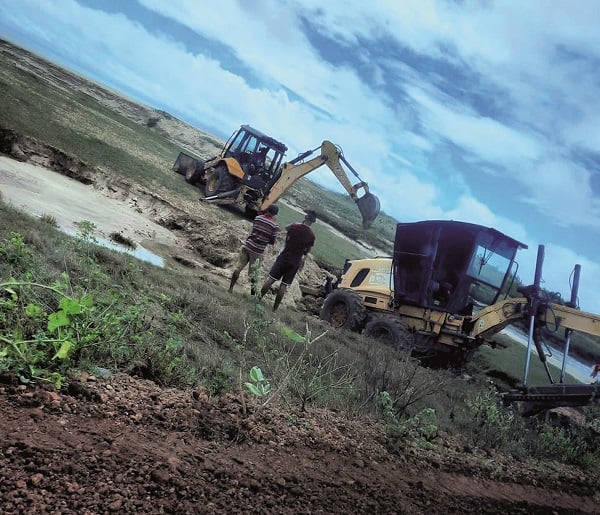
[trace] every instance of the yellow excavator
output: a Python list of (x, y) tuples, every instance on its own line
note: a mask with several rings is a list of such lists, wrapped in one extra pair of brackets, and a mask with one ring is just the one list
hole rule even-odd
[[(565, 368), (573, 330), (600, 337), (600, 316), (577, 310), (580, 266), (576, 264), (570, 301), (563, 305), (553, 302), (544, 296), (540, 287), (544, 247), (539, 248), (534, 283), (515, 292), (521, 296), (510, 298), (508, 294), (513, 288), (518, 266), (515, 259), (518, 250), (528, 248), (524, 244), (492, 228), (456, 221), (423, 221), (397, 224), (393, 256), (347, 261), (338, 280), (327, 293), (321, 309), (321, 318), (336, 327), (363, 333), (396, 347), (408, 349), (423, 362), (436, 366), (460, 366), (469, 360), (478, 347), (484, 344), (493, 344), (492, 337), (507, 326), (521, 320), (529, 331), (527, 359), (521, 388), (503, 394), (505, 401), (528, 401), (543, 406), (585, 405), (600, 400), (600, 384), (564, 384)], [(551, 375), (542, 341), (542, 330), (549, 328), (556, 334), (559, 330), (565, 332), (564, 355), (560, 378), (556, 381)], [(551, 384), (538, 386), (528, 386), (530, 353), (534, 345)]]
[[(367, 230), (380, 212), (379, 199), (369, 191), (368, 184), (362, 180), (345, 158), (341, 149), (329, 141), (323, 141), (319, 147), (303, 153), (291, 161), (282, 163), (288, 146), (247, 125), (242, 125), (227, 141), (219, 155), (203, 160), (181, 152), (173, 166), (173, 171), (184, 175), (187, 182), (194, 185), (204, 185), (204, 201), (216, 204), (236, 204), (245, 205), (247, 214), (254, 215), (277, 201), (297, 180), (324, 165), (328, 166), (356, 204), (361, 214), (363, 227)], [(359, 181), (352, 185), (343, 167), (342, 162)], [(319, 154), (310, 159), (319, 150)]]

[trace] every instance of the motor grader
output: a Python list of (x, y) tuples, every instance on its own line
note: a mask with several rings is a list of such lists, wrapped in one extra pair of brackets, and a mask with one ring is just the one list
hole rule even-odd
[[(564, 385), (565, 361), (557, 384), (550, 373), (542, 341), (542, 330), (550, 326), (554, 332), (565, 330), (564, 361), (568, 355), (571, 333), (576, 330), (600, 337), (600, 316), (580, 311), (576, 308), (579, 274), (577, 265), (571, 300), (565, 305), (553, 303), (544, 298), (540, 288), (543, 246), (539, 248), (534, 284), (517, 290), (523, 297), (509, 297), (508, 293), (513, 289), (518, 267), (515, 259), (518, 250), (528, 248), (524, 244), (492, 228), (456, 221), (424, 221), (397, 224), (393, 256), (358, 260), (346, 261), (341, 275), (323, 302), (321, 317), (335, 327), (361, 332), (395, 347), (407, 349), (425, 363), (437, 366), (463, 366), (482, 344), (493, 344), (492, 337), (507, 326), (522, 320), (529, 329), (528, 351), (522, 388), (504, 395), (508, 401), (525, 400), (556, 405), (583, 405), (600, 398), (599, 385)], [(530, 351), (534, 345), (549, 377), (550, 386), (527, 386)]]
[[(204, 201), (220, 205), (231, 204), (245, 205), (246, 213), (252, 216), (276, 202), (297, 180), (324, 165), (328, 166), (356, 204), (361, 214), (363, 227), (367, 229), (378, 216), (380, 209), (379, 199), (369, 191), (368, 184), (362, 180), (345, 158), (341, 149), (329, 141), (323, 141), (319, 147), (305, 152), (288, 162), (283, 162), (288, 146), (247, 125), (242, 125), (228, 140), (219, 154), (204, 161), (181, 152), (172, 167), (175, 172), (183, 174), (187, 182), (194, 185), (204, 185)], [(359, 181), (352, 185), (343, 167), (342, 162)], [(320, 150), (318, 156), (308, 158)]]

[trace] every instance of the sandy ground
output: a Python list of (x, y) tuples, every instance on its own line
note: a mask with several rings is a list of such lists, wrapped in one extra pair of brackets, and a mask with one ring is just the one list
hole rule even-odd
[(52, 216), (60, 227), (67, 232), (73, 233), (79, 230), (79, 224), (85, 220), (96, 224), (98, 235), (106, 239), (114, 232), (120, 233), (140, 246), (149, 245), (150, 240), (156, 243), (171, 246), (176, 244), (176, 237), (167, 229), (153, 222), (137, 211), (133, 201), (125, 202), (110, 198), (90, 186), (43, 167), (17, 161), (0, 155), (0, 189), (3, 199), (15, 207), (37, 216)]

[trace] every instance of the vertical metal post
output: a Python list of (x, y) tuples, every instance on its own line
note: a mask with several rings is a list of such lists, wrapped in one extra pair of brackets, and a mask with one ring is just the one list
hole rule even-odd
[(536, 264), (534, 281), (530, 299), (529, 300), (530, 318), (528, 339), (526, 360), (524, 372), (523, 385), (527, 386), (528, 377), (529, 373), (531, 356), (531, 349), (534, 339), (535, 321), (537, 313), (539, 298), (539, 294), (545, 250), (544, 245), (539, 245), (538, 250)]
[[(577, 306), (577, 302), (578, 292), (580, 277), (581, 265), (577, 263), (574, 268), (573, 285), (572, 283), (571, 297), (568, 306), (574, 308)], [(564, 382), (566, 366), (566, 362), (568, 355), (570, 346), (571, 336), (573, 331), (571, 329), (567, 329), (565, 333), (566, 337), (565, 346), (561, 371), (560, 379), (560, 383)]]

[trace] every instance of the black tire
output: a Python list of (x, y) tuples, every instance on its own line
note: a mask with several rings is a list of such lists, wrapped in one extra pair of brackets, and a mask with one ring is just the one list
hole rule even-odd
[(191, 165), (186, 168), (184, 175), (185, 179), (189, 184), (196, 185), (203, 176), (203, 169), (195, 166)]
[(208, 176), (205, 187), (205, 196), (210, 196), (229, 191), (234, 190), (234, 179), (229, 173), (228, 169), (223, 165), (222, 165), (215, 168)]
[(409, 351), (412, 351), (414, 346), (413, 336), (409, 329), (395, 316), (391, 315), (382, 315), (368, 322), (366, 325), (364, 334), (382, 341), (387, 344), (397, 349)]
[(254, 219), (258, 214), (259, 212), (254, 205), (246, 204), (245, 209), (245, 216), (250, 219)]
[(341, 328), (357, 332), (361, 330), (364, 324), (367, 314), (362, 298), (355, 292), (351, 290), (339, 289), (330, 293), (325, 300), (321, 310), (321, 318), (337, 328)]

